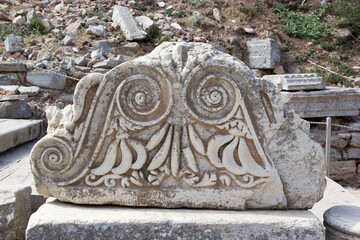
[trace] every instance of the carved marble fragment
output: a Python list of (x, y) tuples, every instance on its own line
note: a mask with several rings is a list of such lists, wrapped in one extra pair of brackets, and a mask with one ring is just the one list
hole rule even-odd
[[(184, 207), (230, 209), (265, 208), (272, 209), (295, 208), (308, 208), (321, 198), (324, 187), (324, 162), (321, 146), (312, 141), (300, 126), (307, 126), (301, 119), (290, 116), (284, 119), (279, 93), (274, 85), (255, 79), (250, 69), (237, 59), (214, 49), (209, 45), (197, 43), (164, 43), (148, 55), (118, 66), (105, 75), (93, 74), (82, 79), (77, 86), (72, 109), (49, 113), (50, 124), (48, 135), (38, 142), (32, 151), (31, 162), (38, 191), (47, 196), (54, 196), (60, 200), (86, 204), (114, 204), (135, 206)], [(296, 155), (289, 153), (294, 147), (301, 152)], [(285, 147), (282, 152), (276, 149)], [(303, 185), (311, 182), (312, 186)]]

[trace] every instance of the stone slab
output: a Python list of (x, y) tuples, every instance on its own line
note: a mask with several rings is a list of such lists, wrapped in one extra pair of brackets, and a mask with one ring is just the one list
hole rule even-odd
[(128, 9), (129, 8), (118, 6), (114, 6), (112, 20), (119, 25), (121, 29), (124, 33), (126, 37), (126, 40), (131, 41), (136, 40), (140, 40), (146, 38), (147, 34), (140, 27), (138, 23), (130, 13)]
[(274, 40), (270, 38), (266, 38), (261, 40), (260, 39), (256, 39), (246, 42), (248, 54), (246, 59), (246, 63), (250, 68), (261, 69), (273, 69), (279, 65), (281, 57), (280, 48), (278, 43)]
[(62, 90), (65, 88), (66, 82), (66, 77), (61, 75), (56, 74), (47, 72), (30, 72), (32, 73), (28, 73), (26, 77), (26, 81), (34, 85), (46, 88), (54, 89), (58, 90)]
[(271, 82), (278, 86), (280, 90), (292, 91), (303, 90), (320, 90), (325, 89), (326, 85), (324, 79), (318, 74), (284, 74), (282, 75), (266, 75), (261, 78), (264, 80), (266, 80)]
[(29, 218), (31, 214), (31, 202), (30, 198), (31, 192), (31, 188), (28, 186), (2, 186), (0, 192), (0, 239), (5, 240), (24, 239), (25, 235), (25, 231)]
[(36, 142), (35, 140), (19, 145), (4, 152), (0, 153), (0, 186), (10, 186), (14, 185), (31, 186), (32, 190), (31, 197), (31, 213), (35, 212), (46, 200), (43, 196), (38, 194), (34, 185), (34, 181), (31, 173), (30, 164), (30, 153), (31, 149)]
[(24, 100), (28, 98), (28, 95), (0, 95), (0, 102), (7, 101), (8, 101)]
[(16, 62), (12, 62), (0, 61), (0, 72), (25, 72), (26, 70), (25, 64)]
[(310, 239), (324, 239), (324, 230), (320, 221), (311, 213), (307, 211), (271, 211), (261, 210), (240, 212), (242, 211), (198, 210), (176, 209), (171, 210), (146, 208), (127, 208), (108, 206), (99, 207), (74, 205), (57, 201), (52, 201), (43, 205), (30, 217), (26, 235), (26, 240), (45, 239), (201, 239)]
[(351, 160), (347, 161), (331, 161), (329, 171), (331, 179), (336, 180), (343, 180), (352, 178), (356, 176), (356, 161), (355, 160)]
[(303, 118), (325, 117), (350, 116), (355, 116), (359, 115), (360, 103), (360, 89), (348, 88), (329, 87), (325, 89), (320, 91), (315, 91), (285, 92), (281, 92), (284, 104), (284, 108), (285, 114), (293, 110)]
[(12, 100), (10, 101), (0, 101), (0, 118), (17, 119), (26, 119), (31, 117), (33, 112), (33, 107), (26, 102), (27, 101), (19, 100)]
[(0, 85), (14, 85), (18, 83), (19, 79), (18, 75), (15, 73), (1, 73), (0, 76)]
[(8, 149), (29, 141), (40, 136), (41, 130), (42, 120), (24, 120), (16, 119), (18, 120), (12, 119), (0, 119), (0, 152), (6, 151)]

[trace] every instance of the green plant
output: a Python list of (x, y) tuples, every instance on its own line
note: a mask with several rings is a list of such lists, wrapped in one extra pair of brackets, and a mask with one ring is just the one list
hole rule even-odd
[(168, 41), (170, 40), (170, 36), (162, 34), (159, 34), (157, 38), (154, 39), (154, 43), (157, 44), (161, 44), (163, 42)]
[(199, 23), (198, 20), (194, 19), (196, 18), (189, 17), (185, 19), (183, 20), (185, 21), (183, 21), (185, 25), (189, 26), (193, 26)]
[(329, 52), (334, 50), (335, 49), (334, 45), (326, 41), (321, 41), (320, 44), (321, 48), (322, 48), (327, 51), (329, 51)]
[(281, 49), (283, 52), (287, 52), (290, 51), (290, 39), (287, 39), (283, 45), (282, 45)]
[(213, 13), (213, 12), (212, 8), (211, 10), (209, 10), (206, 16), (211, 19), (214, 20), (215, 20)]
[(298, 64), (303, 64), (304, 62), (303, 58), (300, 56), (295, 56), (295, 59)]
[(41, 35), (46, 33), (46, 29), (41, 19), (39, 18), (31, 18), (30, 20), (30, 24), (32, 29), (32, 33), (36, 35)]
[(360, 7), (360, 1), (358, 0), (334, 0), (331, 4), (331, 9), (340, 19), (339, 27), (342, 27), (347, 28), (356, 36), (360, 36), (360, 15), (359, 11)]
[(244, 5), (240, 7), (240, 11), (246, 14), (251, 17), (255, 16), (256, 10), (256, 9), (252, 7), (247, 5)]
[(308, 14), (297, 13), (292, 11), (288, 9), (281, 3), (277, 3), (274, 9), (275, 13), (280, 17), (282, 24), (282, 29), (288, 34), (295, 37), (302, 38), (313, 38), (318, 39), (323, 37), (329, 33), (334, 30), (325, 23), (320, 21), (321, 16), (325, 13), (325, 8), (322, 8), (312, 11)]
[(175, 13), (174, 15), (179, 18), (182, 18), (186, 16), (186, 15), (185, 11), (181, 10), (180, 10), (176, 12)]
[(309, 52), (312, 54), (314, 54), (316, 52), (314, 48), (309, 48)]
[(135, 54), (136, 54), (136, 58), (137, 57), (145, 55), (145, 51), (144, 53), (143, 49), (138, 49), (140, 50), (137, 50)]
[(166, 8), (165, 13), (169, 16), (173, 15), (173, 10), (171, 9), (167, 9)]
[(37, 43), (35, 39), (31, 39), (29, 42), (29, 43), (31, 46), (35, 46)]
[(200, 6), (204, 4), (207, 0), (186, 0), (185, 2), (191, 6)]
[(143, 4), (139, 2), (134, 2), (136, 3), (132, 3), (130, 6), (135, 9), (141, 11), (147, 11), (147, 7)]
[(120, 34), (122, 38), (126, 39), (126, 36), (124, 32), (120, 29), (118, 31)]

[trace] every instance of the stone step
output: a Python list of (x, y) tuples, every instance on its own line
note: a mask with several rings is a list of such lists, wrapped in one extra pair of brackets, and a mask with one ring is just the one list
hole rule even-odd
[(53, 200), (42, 205), (30, 218), (26, 234), (26, 239), (102, 239), (324, 239), (324, 230), (322, 224), (311, 212), (304, 210), (272, 211), (268, 210), (242, 211), (203, 210), (195, 209), (177, 209), (129, 208), (110, 206), (102, 206), (76, 205)]
[(359, 115), (360, 103), (360, 89), (348, 88), (330, 87), (320, 91), (310, 91), (288, 92), (282, 92), (282, 96), (284, 105), (284, 109), (285, 113), (293, 110), (302, 118), (327, 117), (351, 116), (355, 116)]
[(27, 142), (40, 136), (42, 128), (42, 120), (33, 120), (11, 119), (0, 119), (0, 152), (3, 152), (10, 148), (14, 147), (20, 144)]

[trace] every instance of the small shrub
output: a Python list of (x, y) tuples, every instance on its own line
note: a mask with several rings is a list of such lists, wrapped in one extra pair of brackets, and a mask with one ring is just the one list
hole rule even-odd
[(46, 33), (46, 30), (44, 24), (43, 24), (41, 19), (39, 18), (31, 18), (30, 20), (30, 24), (32, 29), (32, 33), (36, 35), (41, 35)]
[(163, 42), (168, 41), (170, 40), (170, 36), (165, 35), (163, 34), (159, 34), (159, 35), (158, 37), (154, 39), (154, 43), (157, 44), (161, 44)]
[(323, 50), (329, 51), (329, 52), (334, 50), (335, 49), (334, 45), (325, 41), (321, 41), (320, 44), (321, 48), (325, 49)]
[(356, 36), (360, 36), (360, 1), (358, 0), (334, 0), (331, 4), (331, 9), (337, 16), (341, 18), (341, 20), (339, 24), (339, 27), (347, 28)]
[(181, 10), (180, 10), (176, 12), (175, 13), (174, 15), (179, 18), (182, 18), (186, 16), (186, 15), (185, 11)]
[(165, 12), (165, 14), (169, 15), (167, 16), (172, 16), (173, 14), (173, 10), (171, 9), (166, 9)]
[(215, 20), (213, 13), (213, 12), (212, 8), (211, 10), (209, 10), (206, 16), (211, 19), (214, 20)]
[(250, 17), (251, 17), (255, 16), (256, 12), (256, 9), (250, 6), (246, 5), (240, 7), (240, 12), (242, 12), (246, 14)]
[(204, 4), (207, 0), (186, 0), (185, 2), (191, 6), (200, 6)]
[(304, 62), (303, 58), (300, 56), (295, 56), (295, 59), (298, 64), (303, 64)]
[(147, 8), (144, 4), (137, 2), (133, 3), (131, 5), (132, 9), (133, 8), (140, 11), (147, 11)]
[(193, 26), (199, 23), (198, 20), (194, 19), (196, 18), (188, 17), (190, 18), (186, 18), (184, 21), (184, 24), (188, 26)]
[(295, 37), (302, 38), (313, 38), (318, 39), (323, 37), (334, 30), (330, 27), (325, 23), (320, 21), (321, 16), (325, 13), (325, 8), (321, 8), (313, 11), (308, 14), (297, 13), (292, 11), (288, 9), (282, 4), (278, 3), (274, 9), (275, 13), (279, 16), (282, 22), (282, 27), (285, 32), (290, 35)]

